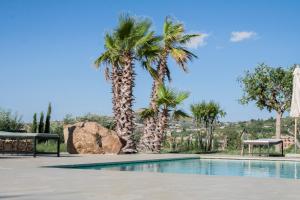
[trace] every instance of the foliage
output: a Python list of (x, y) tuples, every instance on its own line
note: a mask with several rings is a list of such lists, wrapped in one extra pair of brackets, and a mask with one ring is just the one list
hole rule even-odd
[[(192, 39), (201, 36), (198, 34), (185, 34), (185, 31), (184, 24), (173, 20), (169, 17), (167, 17), (164, 23), (163, 30), (163, 46), (166, 55), (170, 54), (171, 56), (180, 67), (185, 71), (187, 71), (187, 67), (186, 65), (188, 61), (194, 59), (192, 58), (197, 58), (197, 56), (191, 52), (185, 47)], [(166, 72), (170, 72), (168, 66), (164, 66), (167, 68)], [(166, 73), (166, 74), (170, 80), (170, 74)]]
[(43, 133), (44, 131), (44, 114), (42, 111), (40, 114), (40, 118), (38, 128), (38, 133)]
[(140, 118), (142, 119), (146, 119), (155, 115), (155, 111), (153, 109), (149, 108), (142, 108), (141, 111), (140, 111), (137, 113)]
[(51, 112), (52, 110), (51, 103), (49, 103), (47, 112), (45, 124), (45, 128), (44, 132), (46, 133), (50, 133), (50, 126)]
[[(206, 140), (204, 145), (204, 149), (208, 151), (211, 151), (213, 138), (213, 131), (217, 122), (219, 118), (223, 117), (227, 114), (220, 108), (219, 104), (218, 104), (213, 101), (208, 102), (202, 101), (204, 102), (193, 104), (191, 106), (191, 110), (196, 127), (204, 127), (206, 130)], [(203, 135), (200, 133), (197, 134), (197, 139), (199, 143), (200, 148), (203, 148)]]
[(38, 128), (37, 123), (37, 113), (35, 113), (34, 112), (33, 119), (31, 127), (31, 131), (32, 133), (36, 133)]
[(68, 114), (64, 117), (63, 122), (65, 125), (73, 124), (79, 121), (76, 120), (76, 117), (74, 117), (70, 114)]
[(22, 117), (17, 114), (18, 113), (13, 114), (10, 110), (5, 110), (1, 108), (0, 109), (0, 131), (17, 132), (23, 132), (24, 130), (24, 124), (22, 120)]
[(244, 94), (240, 101), (243, 104), (247, 104), (251, 101), (255, 102), (258, 108), (262, 109), (266, 108), (269, 112), (270, 111), (274, 110), (278, 112), (283, 113), (290, 107), (292, 94), (292, 89), (293, 71), (294, 67), (286, 68), (277, 67), (279, 68), (273, 68), (263, 63), (257, 66), (254, 70), (254, 72), (246, 71), (245, 75), (239, 79), (244, 92)]
[(113, 118), (108, 116), (103, 116), (95, 114), (88, 113), (88, 114), (82, 116), (72, 117), (72, 115), (66, 115), (63, 121), (65, 125), (69, 124), (73, 124), (79, 122), (96, 122), (103, 126), (104, 127), (113, 130), (115, 126), (115, 124)]
[[(163, 108), (161, 109), (168, 109), (168, 111), (170, 111), (169, 109), (173, 109), (173, 119), (174, 118), (180, 117), (179, 116), (175, 116), (176, 113), (174, 113), (176, 111), (176, 107), (181, 104), (182, 104), (184, 100), (185, 100), (189, 97), (189, 93), (187, 92), (178, 92), (171, 88), (165, 87), (164, 85), (160, 85), (159, 88), (158, 93), (157, 104)], [(182, 115), (180, 116), (186, 117), (187, 117), (187, 114), (182, 111), (177, 113)]]
[(207, 128), (209, 125), (213, 125), (220, 117), (224, 117), (226, 114), (220, 107), (218, 103), (216, 103), (213, 101), (208, 102), (203, 101), (203, 102), (190, 105), (194, 120), (197, 126), (200, 127), (201, 123)]
[(64, 143), (63, 127), (63, 122), (57, 121), (53, 122), (52, 121), (50, 129), (50, 133), (57, 134), (61, 137), (60, 138), (61, 143)]

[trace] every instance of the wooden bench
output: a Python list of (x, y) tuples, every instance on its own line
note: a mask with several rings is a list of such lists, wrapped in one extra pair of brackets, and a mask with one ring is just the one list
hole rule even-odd
[[(32, 140), (33, 147), (32, 148), (32, 152), (29, 152), (30, 153), (32, 153), (34, 157), (39, 154), (56, 154), (58, 158), (60, 155), (60, 139), (59, 135), (55, 134), (43, 133), (26, 133), (6, 132), (1, 132), (0, 130), (0, 139), (5, 140), (17, 140), (17, 142), (20, 140)], [(41, 140), (39, 139), (48, 140), (55, 140), (57, 144), (57, 151), (55, 152), (41, 152), (37, 151), (37, 148), (36, 148), (38, 140)], [(2, 150), (4, 151), (0, 151), (0, 153), (29, 153), (28, 152), (24, 152), (18, 151), (18, 147), (16, 150), (17, 151), (5, 151), (5, 149)]]

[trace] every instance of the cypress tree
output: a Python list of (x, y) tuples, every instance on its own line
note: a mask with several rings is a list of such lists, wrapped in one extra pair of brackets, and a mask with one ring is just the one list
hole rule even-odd
[(43, 133), (44, 131), (44, 114), (42, 111), (40, 114), (40, 119), (39, 123), (38, 130), (39, 133)]
[(44, 133), (50, 133), (50, 126), (51, 112), (52, 110), (51, 103), (49, 103), (47, 112), (45, 124), (45, 128)]
[(37, 114), (35, 113), (34, 112), (33, 119), (31, 130), (32, 133), (36, 133), (37, 131)]

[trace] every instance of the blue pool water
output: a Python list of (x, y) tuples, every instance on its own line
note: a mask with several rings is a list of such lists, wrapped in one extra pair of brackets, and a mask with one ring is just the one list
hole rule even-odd
[(269, 161), (247, 160), (235, 160), (213, 159), (180, 159), (182, 160), (153, 161), (118, 163), (106, 164), (102, 164), (80, 165), (68, 166), (68, 168), (86, 169), (103, 170), (130, 171), (149, 172), (172, 173), (193, 174), (212, 175), (225, 176), (241, 176), (264, 177), (282, 178), (295, 179), (300, 179), (300, 162), (274, 161)]

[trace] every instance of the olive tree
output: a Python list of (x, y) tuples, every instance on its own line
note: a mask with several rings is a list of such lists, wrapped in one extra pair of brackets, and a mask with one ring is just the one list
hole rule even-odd
[(286, 110), (290, 108), (291, 101), (292, 95), (292, 89), (293, 71), (294, 67), (285, 68), (279, 67), (273, 68), (263, 63), (256, 66), (253, 72), (247, 71), (244, 76), (239, 78), (240, 83), (244, 93), (240, 101), (241, 104), (247, 104), (250, 102), (255, 102), (256, 106), (261, 110), (266, 109), (270, 112), (275, 110), (276, 114), (276, 138), (280, 140), (281, 134), (281, 120), (282, 116)]

